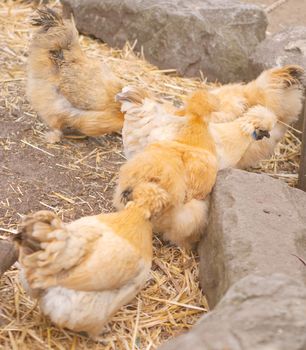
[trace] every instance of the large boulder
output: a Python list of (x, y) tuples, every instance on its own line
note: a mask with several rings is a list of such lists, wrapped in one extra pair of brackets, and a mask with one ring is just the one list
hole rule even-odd
[(298, 258), (306, 259), (306, 193), (290, 187), (283, 182), (267, 176), (234, 169), (220, 171), (211, 198), (211, 206), (209, 223), (205, 234), (199, 246), (200, 262), (200, 279), (201, 285), (208, 299), (210, 307), (214, 307), (230, 287), (242, 278), (250, 274), (268, 276), (273, 273), (282, 273), (295, 278), (300, 281), (306, 283), (306, 267)]
[(158, 350), (223, 350), (306, 350), (306, 268), (304, 260), (306, 256), (306, 193), (289, 187), (284, 183), (266, 176), (233, 169), (220, 171), (211, 198), (211, 206), (208, 228), (199, 246), (200, 262), (200, 281), (203, 289), (207, 296), (210, 307), (214, 309), (206, 315), (187, 333), (176, 338), (161, 346)]
[[(289, 27), (267, 38), (259, 44), (253, 53), (250, 58), (250, 71), (253, 75), (252, 78), (254, 78), (261, 72), (266, 69), (287, 64), (296, 64), (302, 66), (306, 70), (306, 26), (297, 26), (295, 27)], [(301, 131), (303, 128), (303, 118), (301, 115), (299, 122), (296, 123), (295, 127)], [(306, 90), (306, 79), (304, 79), (303, 85)]]
[(130, 0), (61, 0), (64, 6), (64, 12), (68, 15), (72, 12), (74, 16), (78, 30), (83, 33), (93, 35), (114, 47), (122, 48), (126, 41), (134, 42), (137, 38), (136, 49), (140, 51), (142, 47), (146, 58), (152, 63), (161, 68), (176, 68), (179, 74), (187, 76), (195, 76), (200, 75), (200, 69), (209, 80), (225, 82), (249, 79), (249, 57), (259, 42), (265, 38), (265, 32), (267, 25), (266, 15), (262, 9), (254, 5), (244, 4), (234, 0), (173, 0), (169, 1), (159, 0), (144, 0), (140, 1)]
[(199, 350), (306, 350), (306, 289), (303, 283), (285, 275), (279, 274), (274, 274), (266, 277), (252, 275), (248, 276), (234, 284), (214, 310), (203, 317), (191, 331), (170, 341), (162, 346), (157, 350), (184, 350), (188, 349)]
[(297, 64), (301, 66), (306, 70), (306, 26), (298, 26), (294, 27), (289, 27), (280, 32), (268, 37), (258, 45), (256, 49), (251, 55), (250, 60), (252, 65), (253, 75), (254, 78), (261, 72), (266, 69), (287, 64)]

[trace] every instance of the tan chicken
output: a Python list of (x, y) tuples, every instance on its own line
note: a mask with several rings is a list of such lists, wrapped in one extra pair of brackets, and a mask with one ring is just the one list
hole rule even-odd
[[(127, 163), (120, 169), (118, 185), (114, 199), (115, 206), (120, 209), (124, 203), (125, 196), (131, 200), (134, 186), (140, 183), (157, 183), (169, 193), (172, 205), (153, 221), (154, 230), (163, 233), (164, 238), (177, 244), (188, 248), (198, 241), (207, 223), (209, 201), (203, 201), (211, 191), (216, 179), (216, 174), (219, 169), (236, 164), (251, 144), (269, 135), (277, 120), (276, 116), (264, 107), (258, 106), (250, 108), (244, 116), (228, 123), (208, 123), (210, 116), (219, 108), (219, 100), (216, 96), (205, 91), (196, 92), (186, 103), (186, 117), (177, 117), (169, 113), (169, 108), (151, 99), (146, 90), (133, 87), (125, 87), (122, 92), (117, 95), (117, 100), (122, 103), (122, 110), (125, 114), (125, 122), (123, 130), (123, 140), (126, 148), (133, 149), (133, 140), (128, 139), (125, 130), (126, 123), (133, 123), (133, 117), (137, 120), (139, 135), (149, 135), (148, 140), (152, 142), (141, 151), (135, 153)], [(147, 139), (143, 139), (144, 146)]]
[[(246, 108), (258, 105), (266, 107), (275, 114), (280, 122), (276, 124), (270, 134), (270, 140), (266, 138), (259, 142), (253, 143), (248, 149), (237, 165), (238, 168), (244, 169), (257, 164), (260, 160), (268, 158), (272, 155), (276, 146), (286, 133), (287, 127), (283, 123), (289, 125), (296, 121), (302, 109), (303, 92), (302, 81), (304, 71), (302, 67), (295, 65), (286, 65), (286, 66), (269, 69), (261, 73), (257, 79), (245, 85), (241, 84), (226, 85), (214, 91), (220, 99), (221, 103), (229, 105), (234, 101), (238, 104), (244, 104)], [(223, 111), (230, 111), (225, 106)], [(233, 114), (239, 115), (236, 110)], [(225, 121), (223, 116), (220, 121)]]
[(38, 298), (41, 310), (46, 315), (57, 325), (76, 331), (86, 331), (92, 338), (96, 338), (103, 332), (103, 327), (120, 307), (133, 299), (148, 279), (152, 260), (152, 225), (150, 221), (151, 215), (157, 215), (169, 202), (168, 194), (155, 184), (146, 184), (134, 188), (133, 201), (129, 202), (121, 212), (85, 217), (67, 224), (63, 223), (52, 211), (40, 211), (25, 218), (22, 231), (16, 239), (19, 243), (20, 251), (19, 259), (22, 269), (21, 275), (26, 290), (34, 297)]
[(47, 8), (37, 11), (37, 15), (32, 18), (32, 24), (39, 27), (34, 34), (30, 44), (29, 51), (27, 75), (27, 96), (33, 108), (44, 121), (52, 130), (46, 135), (48, 142), (56, 142), (60, 141), (63, 129), (69, 127), (77, 130), (88, 136), (96, 136), (122, 130), (123, 119), (119, 104), (114, 101), (114, 97), (122, 88), (122, 83), (119, 79), (106, 64), (98, 60), (87, 57), (81, 48), (78, 39), (78, 33), (72, 20), (64, 20), (53, 10)]
[[(122, 105), (122, 110), (125, 114), (125, 120), (122, 133), (125, 153), (128, 159), (133, 157), (134, 154), (141, 153), (142, 149), (151, 144), (159, 141), (172, 140), (176, 140), (177, 135), (187, 122), (188, 117), (178, 117), (173, 114), (167, 104), (158, 103), (147, 91), (137, 88), (138, 96), (137, 101), (124, 101)], [(216, 123), (210, 122), (208, 128), (216, 146), (216, 151), (218, 162), (218, 170), (229, 167), (235, 167), (248, 150), (254, 144), (262, 142), (265, 136), (269, 140), (270, 132), (275, 129), (277, 118), (274, 113), (261, 105), (249, 108), (242, 117), (223, 123)], [(121, 93), (116, 96), (120, 101), (120, 96), (131, 88), (126, 86)], [(213, 111), (212, 116), (217, 112)]]
[[(257, 113), (258, 119), (274, 119), (273, 114), (279, 121), (289, 124), (297, 120), (302, 107), (302, 99), (303, 93), (300, 81), (303, 73), (302, 67), (290, 65), (280, 68), (275, 68), (265, 71), (255, 80), (245, 85), (241, 84), (231, 84), (211, 89), (210, 92), (219, 98), (219, 107), (217, 111), (213, 112), (211, 118), (210, 129), (217, 145), (217, 152), (219, 156), (219, 168), (230, 167), (246, 168), (255, 165), (259, 161), (268, 157), (272, 154), (277, 144), (285, 134), (287, 127), (281, 123), (276, 123), (270, 133), (270, 138), (265, 138), (257, 142), (249, 142), (249, 146), (243, 150), (238, 158), (238, 152), (231, 156), (231, 148), (237, 139), (236, 149), (239, 150), (239, 140), (236, 133), (230, 134), (227, 129), (230, 124), (225, 124), (243, 116), (253, 118)], [(182, 115), (186, 114), (184, 109), (178, 110), (167, 105), (157, 102), (154, 96), (144, 93), (142, 104), (123, 105), (122, 110), (125, 114), (125, 120), (123, 128), (123, 136), (124, 152), (128, 158), (141, 151), (150, 143), (162, 140), (172, 140), (178, 131), (185, 122), (184, 118), (175, 118), (173, 114)], [(214, 123), (225, 123), (220, 127)], [(239, 127), (240, 123), (230, 125)], [(223, 129), (226, 136), (222, 136)], [(220, 144), (220, 135), (223, 140)]]
[(229, 122), (219, 123), (210, 123), (209, 128), (216, 145), (218, 164), (218, 170), (231, 167), (235, 167), (252, 147), (263, 141), (268, 143), (269, 138), (277, 123), (277, 118), (273, 112), (261, 105), (249, 108), (241, 117)]
[[(164, 238), (182, 246), (189, 247), (198, 240), (205, 225), (203, 220), (207, 205), (202, 201), (211, 191), (216, 179), (217, 165), (215, 150), (215, 145), (208, 130), (208, 121), (212, 112), (218, 109), (218, 99), (204, 90), (193, 94), (187, 102), (186, 121), (181, 127), (173, 141), (161, 141), (150, 145), (130, 159), (126, 164), (121, 167), (119, 174), (118, 186), (113, 200), (117, 208), (121, 208), (126, 201), (134, 198), (134, 188), (141, 184), (156, 184), (168, 193), (170, 198), (170, 205), (153, 220), (154, 229), (164, 234)], [(129, 108), (142, 107), (144, 90), (133, 87), (128, 87), (121, 93), (117, 95), (117, 100), (122, 103), (122, 107), (126, 112), (129, 116)]]

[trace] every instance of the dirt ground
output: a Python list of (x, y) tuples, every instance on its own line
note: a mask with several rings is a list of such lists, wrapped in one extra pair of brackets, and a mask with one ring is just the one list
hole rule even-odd
[(0, 116), (1, 120), (0, 141), (0, 148), (1, 170), (0, 174), (1, 192), (0, 226), (15, 229), (21, 215), (31, 211), (42, 209), (51, 209), (68, 219), (97, 213), (110, 209), (113, 190), (115, 182), (114, 175), (124, 160), (121, 150), (121, 138), (117, 135), (109, 135), (99, 138), (85, 138), (80, 140), (66, 139), (59, 145), (48, 145), (44, 140), (44, 132), (45, 128), (30, 108), (29, 104), (24, 100), (24, 81), (2, 83), (0, 97)]

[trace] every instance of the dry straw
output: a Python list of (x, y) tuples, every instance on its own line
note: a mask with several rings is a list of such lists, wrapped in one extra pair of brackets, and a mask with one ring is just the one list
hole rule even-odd
[[(118, 312), (108, 326), (105, 333), (103, 343), (95, 343), (85, 336), (57, 328), (41, 315), (36, 303), (27, 296), (20, 285), (16, 266), (1, 277), (0, 286), (0, 349), (38, 349), (114, 349), (118, 350), (139, 349), (156, 349), (159, 344), (173, 336), (190, 328), (207, 309), (206, 301), (200, 290), (198, 280), (198, 259), (196, 255), (162, 243), (155, 237), (154, 242), (154, 261), (150, 280), (137, 298)], [(86, 179), (88, 186), (88, 196), (72, 195), (66, 187), (59, 191), (50, 191), (39, 203), (40, 208), (53, 210), (63, 217), (71, 219), (95, 211), (108, 211), (112, 209), (110, 199), (119, 166), (124, 162), (121, 147), (120, 136), (106, 136), (95, 140), (95, 147), (86, 150), (82, 140), (66, 140), (64, 145), (46, 145), (43, 136), (44, 127), (28, 104), (24, 95), (25, 67), (28, 41), (30, 36), (28, 17), (32, 14), (34, 1), (16, 1), (9, 0), (0, 2), (0, 115), (10, 116), (12, 122), (28, 119), (30, 133), (16, 146), (14, 135), (0, 138), (1, 151), (8, 152), (15, 147), (29, 147), (32, 152), (37, 152), (53, 162), (58, 169), (81, 175), (78, 180)], [(188, 93), (206, 84), (204, 79), (185, 79), (176, 76), (173, 70), (162, 71), (144, 61), (141, 56), (133, 54), (133, 45), (128, 45), (122, 50), (111, 49), (100, 41), (80, 36), (81, 45), (90, 56), (107, 62), (125, 82), (141, 85), (159, 94), (162, 98), (179, 102)], [(295, 131), (291, 129), (270, 160), (263, 161), (254, 171), (267, 173), (271, 176), (285, 180), (292, 186), (296, 185), (300, 151), (300, 141)], [(5, 238), (11, 232), (15, 232), (18, 218), (25, 213), (18, 213), (12, 205), (9, 197), (0, 199), (1, 205), (6, 208), (0, 215), (0, 237)], [(20, 195), (22, 201), (22, 188), (13, 182), (10, 193)], [(9, 169), (3, 166), (0, 175), (12, 175)], [(56, 157), (61, 152), (65, 152), (67, 163)], [(59, 1), (51, 1), (50, 7), (60, 8)], [(75, 208), (79, 208), (76, 215)]]

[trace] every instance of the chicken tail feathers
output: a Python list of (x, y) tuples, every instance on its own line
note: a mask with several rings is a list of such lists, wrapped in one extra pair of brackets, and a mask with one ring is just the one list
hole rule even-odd
[(279, 120), (287, 124), (290, 124), (297, 120), (302, 108), (304, 71), (303, 68), (297, 65), (287, 65), (280, 67), (275, 67), (264, 71), (254, 80), (244, 86), (244, 94), (247, 100), (248, 108), (259, 104), (266, 106), (276, 114)]
[(128, 102), (140, 105), (142, 104), (144, 99), (150, 97), (150, 94), (144, 89), (139, 87), (133, 86), (125, 86), (120, 93), (116, 94), (115, 99), (116, 102), (120, 102), (122, 105), (124, 102)]
[(106, 111), (99, 111), (79, 110), (76, 116), (72, 114), (66, 117), (66, 125), (73, 128), (78, 130), (85, 135), (94, 137), (99, 136), (103, 134), (115, 132), (120, 132), (122, 128), (123, 124), (123, 116), (119, 109), (114, 108), (114, 110)]
[(190, 96), (186, 101), (186, 105), (185, 110), (186, 114), (193, 118), (208, 119), (212, 113), (218, 110), (219, 104), (219, 99), (214, 95), (203, 89), (204, 90), (199, 90), (190, 95)]
[(14, 241), (22, 248), (24, 255), (28, 255), (36, 252), (41, 250), (41, 242), (47, 239), (48, 233), (55, 229), (60, 228), (60, 221), (56, 215), (52, 212), (48, 211), (40, 211), (32, 215), (28, 215), (23, 219), (20, 232), (14, 237)]
[(148, 211), (151, 214), (148, 216), (154, 216), (159, 214), (169, 206), (170, 202), (170, 196), (168, 192), (155, 183), (149, 182), (150, 183), (145, 183), (137, 185), (133, 189), (129, 188), (122, 192), (121, 199), (125, 204), (129, 205), (130, 202), (134, 203), (138, 206)]
[(59, 274), (66, 272), (78, 263), (83, 256), (86, 249), (86, 241), (74, 236), (67, 226), (61, 220), (57, 215), (50, 211), (39, 211), (35, 213), (27, 216), (23, 220), (20, 234), (16, 239), (20, 249), (20, 262), (25, 271), (27, 281), (32, 289), (45, 289), (56, 284)]
[(53, 10), (46, 7), (42, 9), (38, 9), (35, 14), (31, 17), (30, 21), (32, 25), (39, 28), (33, 37), (31, 45), (32, 51), (34, 47), (35, 48), (41, 48), (53, 51), (65, 49), (72, 49), (73, 45), (78, 45), (78, 33), (74, 24), (73, 20), (64, 20), (58, 13)]
[(280, 89), (278, 90), (286, 89), (290, 87), (294, 87), (301, 88), (303, 81), (304, 72), (303, 68), (297, 65), (285, 65), (285, 66), (273, 68), (262, 72), (256, 80), (245, 86), (250, 88), (246, 90), (253, 89), (249, 93), (255, 94), (257, 89), (265, 90), (267, 89), (271, 90)]
[(37, 26), (42, 27), (45, 32), (46, 32), (52, 27), (56, 27), (64, 25), (63, 20), (59, 14), (53, 10), (47, 7), (41, 9), (37, 9), (36, 13), (30, 18), (30, 22), (33, 26)]
[(304, 74), (304, 72), (303, 68), (297, 65), (286, 65), (283, 67), (274, 69), (271, 73), (272, 79), (273, 81), (281, 83), (284, 87), (289, 87), (294, 85), (298, 85), (302, 83), (302, 79)]

